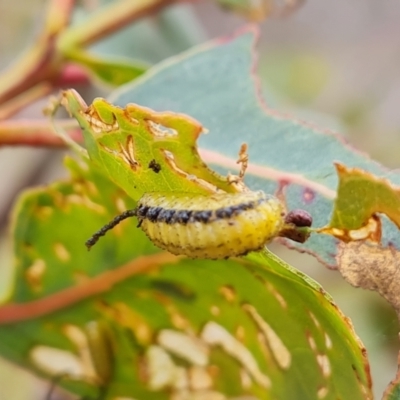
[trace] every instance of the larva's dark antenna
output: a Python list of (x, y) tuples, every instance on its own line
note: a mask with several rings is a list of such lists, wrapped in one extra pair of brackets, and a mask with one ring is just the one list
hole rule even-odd
[(92, 235), (92, 237), (85, 242), (86, 247), (87, 247), (89, 251), (93, 245), (94, 246), (100, 238), (101, 237), (105, 235), (108, 231), (112, 229), (122, 221), (128, 218), (132, 217), (137, 216), (137, 209), (131, 209), (125, 211), (117, 216), (107, 224), (102, 227), (102, 228)]

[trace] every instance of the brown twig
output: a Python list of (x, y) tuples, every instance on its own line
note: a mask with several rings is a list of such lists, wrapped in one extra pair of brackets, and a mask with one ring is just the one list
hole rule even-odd
[[(31, 121), (33, 120), (19, 120), (15, 121), (0, 121), (0, 145), (23, 145), (36, 146), (59, 147), (65, 147), (65, 142), (63, 142), (61, 138), (52, 133), (52, 129), (49, 121), (45, 120)], [(56, 124), (68, 132), (72, 139), (77, 142), (82, 142), (82, 138), (81, 131), (76, 122), (66, 119), (68, 120), (58, 120)]]
[(75, 0), (50, 0), (46, 14), (45, 29), (38, 39), (36, 45), (29, 50), (17, 63), (10, 66), (0, 77), (0, 105), (8, 101), (21, 94), (42, 82), (51, 82), (57, 74), (61, 65), (61, 59), (60, 55), (55, 53), (55, 39), (59, 33), (68, 26)]
[(118, 268), (103, 273), (94, 277), (82, 284), (70, 287), (39, 299), (23, 303), (10, 303), (0, 306), (0, 325), (19, 322), (36, 318), (58, 311), (94, 296), (105, 293), (118, 283), (143, 272), (156, 269), (168, 263), (177, 263), (180, 258), (169, 253), (164, 252), (151, 255), (140, 257)]
[(26, 90), (24, 93), (17, 96), (5, 103), (0, 109), (0, 121), (5, 120), (11, 117), (24, 108), (35, 101), (40, 99), (51, 93), (52, 87), (49, 83), (43, 82), (38, 84), (30, 89)]
[(9, 67), (0, 77), (0, 105), (4, 105), (4, 110), (0, 109), (0, 115), (7, 116), (13, 113), (12, 107), (3, 104), (12, 100), (16, 97), (37, 86), (44, 83), (54, 88), (60, 83), (61, 72), (68, 59), (68, 54), (72, 54), (75, 49), (91, 44), (120, 29), (130, 23), (145, 16), (150, 15), (173, 3), (191, 0), (137, 0), (133, 1), (119, 0), (101, 8), (79, 24), (69, 27), (70, 18), (75, 4), (75, 0), (50, 0), (46, 15), (45, 28), (34, 46), (15, 64)]
[(101, 39), (135, 21), (146, 16), (155, 14), (165, 7), (174, 3), (191, 1), (189, 0), (139, 0), (133, 1), (119, 0), (113, 2), (93, 13), (81, 23), (71, 27), (63, 33), (59, 40), (58, 44), (65, 52), (65, 48), (84, 47), (89, 45)]

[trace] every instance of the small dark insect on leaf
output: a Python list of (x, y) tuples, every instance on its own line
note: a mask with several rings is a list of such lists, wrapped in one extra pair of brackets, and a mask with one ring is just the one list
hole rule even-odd
[(149, 163), (148, 167), (154, 171), (155, 173), (159, 173), (161, 170), (161, 166), (158, 162), (157, 163), (155, 159), (152, 159)]

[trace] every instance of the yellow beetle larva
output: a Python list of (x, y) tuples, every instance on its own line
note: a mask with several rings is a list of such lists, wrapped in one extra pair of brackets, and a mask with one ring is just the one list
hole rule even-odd
[(89, 249), (96, 243), (98, 239), (124, 219), (134, 216), (138, 217), (138, 225), (155, 245), (177, 255), (185, 255), (192, 258), (220, 259), (244, 255), (251, 251), (260, 250), (267, 243), (279, 234), (285, 223), (285, 214), (283, 205), (277, 198), (261, 191), (253, 192), (249, 191), (235, 194), (219, 193), (207, 196), (185, 193), (159, 193), (155, 192), (144, 194), (139, 201), (136, 209), (128, 210), (117, 217), (93, 235), (86, 243)]

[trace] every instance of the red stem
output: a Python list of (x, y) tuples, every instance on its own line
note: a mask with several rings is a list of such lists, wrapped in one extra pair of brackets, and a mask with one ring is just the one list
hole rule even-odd
[(137, 259), (116, 269), (105, 272), (88, 280), (84, 283), (63, 290), (40, 299), (22, 303), (14, 303), (6, 304), (0, 307), (0, 325), (8, 324), (37, 318), (66, 308), (91, 297), (109, 291), (115, 285), (127, 279), (132, 276), (146, 271), (151, 269), (155, 269), (163, 265), (170, 263), (176, 263), (180, 259), (169, 253), (158, 253), (156, 254), (137, 258)]
[[(16, 120), (14, 121), (6, 121), (0, 122), (0, 145), (23, 145), (36, 146), (59, 147), (66, 147), (65, 142), (53, 133), (52, 132), (52, 128), (47, 120), (31, 121), (33, 120)], [(75, 123), (70, 120), (58, 120), (57, 124), (67, 130), (73, 140), (79, 143), (82, 139), (81, 130), (77, 127)]]

